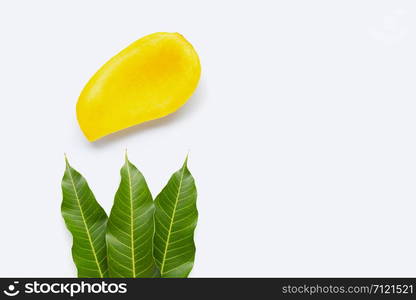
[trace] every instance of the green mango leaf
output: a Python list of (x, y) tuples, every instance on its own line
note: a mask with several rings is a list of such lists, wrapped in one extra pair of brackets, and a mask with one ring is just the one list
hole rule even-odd
[(78, 277), (85, 278), (103, 278), (108, 277), (107, 256), (105, 234), (106, 230), (107, 216), (105, 212), (96, 200), (86, 181), (81, 174), (71, 167), (66, 158), (66, 168), (62, 182), (63, 202), (62, 200), (61, 211), (66, 225), (73, 237), (72, 256), (78, 271)]
[(119, 186), (109, 218), (107, 229), (108, 258), (110, 277), (130, 278), (143, 277), (154, 277), (158, 276), (158, 272), (154, 262), (152, 252), (153, 244), (152, 240), (154, 231), (154, 221), (153, 217), (154, 209), (153, 199), (144, 177), (138, 169), (128, 161), (127, 154), (125, 163), (120, 172), (121, 176), (121, 182)]
[(194, 232), (197, 223), (198, 213), (196, 206), (197, 193), (195, 183), (193, 178), (187, 167), (187, 158), (181, 169), (174, 173), (155, 201), (155, 224), (154, 247), (154, 256), (156, 264), (160, 271), (162, 277), (186, 278), (192, 269), (195, 255)]

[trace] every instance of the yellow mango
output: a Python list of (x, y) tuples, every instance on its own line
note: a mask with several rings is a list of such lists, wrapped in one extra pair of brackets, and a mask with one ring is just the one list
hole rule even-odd
[(89, 81), (81, 92), (76, 108), (78, 121), (82, 130), (89, 141), (94, 141), (102, 137), (115, 132), (147, 121), (163, 117), (179, 109), (192, 95), (199, 81), (201, 70), (199, 58), (192, 45), (181, 34), (160, 32), (148, 35), (134, 42), (111, 59), (101, 67)]

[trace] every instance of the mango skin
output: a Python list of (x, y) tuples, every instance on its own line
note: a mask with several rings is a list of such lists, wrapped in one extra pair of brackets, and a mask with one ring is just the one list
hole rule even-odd
[(76, 108), (78, 122), (87, 139), (92, 142), (102, 137), (120, 130), (145, 122), (163, 117), (177, 110), (190, 98), (197, 86), (201, 72), (200, 60), (192, 45), (181, 35), (177, 33), (158, 32), (144, 37), (134, 42), (103, 65), (88, 82), (80, 94)]

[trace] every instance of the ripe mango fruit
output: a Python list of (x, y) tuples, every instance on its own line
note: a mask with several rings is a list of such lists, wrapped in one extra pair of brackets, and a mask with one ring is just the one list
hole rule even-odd
[(177, 33), (158, 32), (144, 37), (134, 42), (103, 65), (88, 82), (80, 94), (76, 108), (78, 122), (83, 132), (89, 141), (94, 141), (102, 137), (115, 132), (147, 121), (163, 117), (177, 110), (190, 98), (197, 86), (200, 77), (201, 69), (198, 55), (191, 44), (181, 35)]

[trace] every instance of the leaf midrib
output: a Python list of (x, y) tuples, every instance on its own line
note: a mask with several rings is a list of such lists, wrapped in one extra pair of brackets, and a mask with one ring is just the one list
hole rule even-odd
[(131, 176), (129, 163), (127, 162), (126, 164), (127, 168), (128, 178), (129, 188), (130, 204), (130, 208), (131, 212), (130, 213), (130, 224), (131, 244), (131, 253), (133, 278), (137, 277), (136, 276), (135, 260), (134, 247), (134, 238), (133, 221), (134, 223), (133, 214), (133, 196), (131, 182)]
[(72, 173), (70, 168), (68, 168), (68, 172), (70, 179), (76, 198), (78, 206), (80, 210), (81, 216), (87, 235), (90, 245), (92, 249), (93, 255), (98, 268), (99, 274), (100, 272), (100, 277), (103, 278), (103, 274), (99, 263), (98, 260), (97, 256), (95, 252), (95, 248), (92, 242), (91, 236), (88, 228), (86, 222), (80, 201), (78, 193), (76, 189), (75, 183), (73, 179)]
[(161, 273), (162, 276), (163, 274), (166, 259), (167, 251), (170, 240), (170, 236), (171, 234), (172, 228), (174, 221), (173, 221), (175, 216), (180, 193), (182, 185), (183, 178), (184, 176), (185, 166), (183, 166), (177, 194), (173, 211), (171, 219), (168, 233), (166, 241), (165, 249), (164, 251), (162, 264), (160, 273)]

